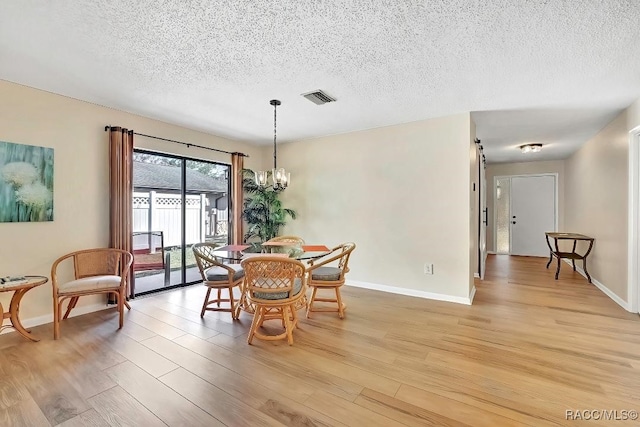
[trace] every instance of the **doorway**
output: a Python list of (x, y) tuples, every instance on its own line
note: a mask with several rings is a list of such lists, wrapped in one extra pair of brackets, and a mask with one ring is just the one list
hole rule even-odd
[[(132, 289), (132, 297), (158, 290), (182, 286), (198, 282), (201, 278), (191, 247), (194, 243), (209, 242), (225, 245), (229, 242), (229, 223), (230, 165), (138, 150), (134, 150), (133, 163), (133, 250), (146, 255), (149, 251), (154, 255), (161, 253), (154, 268), (137, 268), (138, 261), (134, 261), (134, 282)], [(152, 236), (156, 243), (149, 245), (147, 236)], [(139, 255), (136, 260), (144, 259)], [(136, 236), (143, 237), (136, 240)]]
[(477, 271), (478, 277), (483, 281), (486, 269), (487, 249), (487, 235), (486, 237), (488, 222), (487, 191), (486, 174), (486, 166), (482, 152), (482, 146), (480, 146), (480, 150), (478, 152), (478, 180), (479, 192), (477, 197), (478, 211), (478, 262)]
[(557, 174), (542, 174), (538, 175), (526, 175), (502, 176), (494, 178), (494, 198), (495, 202), (494, 211), (494, 238), (496, 253), (514, 255), (548, 257), (549, 251), (545, 239), (545, 232), (557, 231), (558, 206), (557, 195)]
[(628, 291), (629, 311), (640, 314), (640, 125), (629, 132), (629, 228)]

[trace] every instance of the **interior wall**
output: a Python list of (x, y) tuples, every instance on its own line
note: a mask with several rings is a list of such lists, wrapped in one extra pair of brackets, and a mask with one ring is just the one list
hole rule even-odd
[[(54, 151), (54, 221), (29, 223), (0, 223), (0, 233), (3, 243), (0, 247), (0, 275), (50, 275), (50, 268), (55, 259), (74, 250), (107, 246), (109, 242), (108, 135), (104, 130), (105, 125), (122, 126), (139, 132), (226, 150), (243, 152), (249, 155), (245, 162), (248, 167), (262, 164), (261, 151), (256, 147), (131, 114), (111, 109), (0, 80), (0, 141), (51, 147)], [(27, 292), (21, 306), (21, 317), (26, 324), (52, 322), (52, 300), (51, 283)], [(136, 136), (134, 142), (137, 148), (177, 154), (200, 159), (231, 163), (229, 155)], [(101, 297), (85, 297), (80, 300), (78, 313), (104, 301)], [(8, 308), (10, 293), (1, 293), (0, 301)]]
[(639, 126), (640, 126), (640, 99), (629, 106), (625, 112), (626, 116), (627, 123), (627, 127), (629, 131)]
[[(283, 204), (298, 211), (299, 218), (287, 225), (285, 233), (303, 236), (308, 243), (331, 246), (352, 240), (358, 245), (352, 257), (348, 282), (378, 285), (448, 297), (468, 299), (472, 269), (470, 262), (470, 167), (469, 163), (470, 115), (466, 113), (458, 115), (284, 144), (278, 146), (278, 164), (291, 171), (292, 184), (283, 194)], [(434, 275), (424, 275), (424, 263), (434, 264)]]
[(640, 124), (640, 109), (637, 102), (618, 116), (567, 160), (566, 165), (567, 184), (566, 191), (566, 219), (567, 229), (594, 237), (595, 241), (593, 250), (588, 259), (588, 270), (593, 279), (601, 283), (623, 301), (628, 304), (628, 279), (627, 275), (628, 255), (628, 191), (629, 131)]
[[(638, 312), (640, 308), (640, 285), (637, 271), (630, 271), (636, 265), (636, 261), (638, 257), (637, 248), (637, 242), (634, 238), (638, 239), (637, 232), (638, 228), (628, 230), (629, 237), (628, 238), (627, 254), (628, 260), (628, 275), (627, 308), (631, 311)], [(629, 214), (628, 219), (630, 224), (633, 220), (637, 228), (637, 221), (640, 216), (638, 200), (640, 196), (639, 188), (640, 184), (637, 169), (640, 165), (636, 164), (633, 168), (633, 172), (629, 171), (630, 178), (629, 181), (634, 180), (632, 186), (630, 181), (629, 191), (633, 193), (635, 197), (629, 195), (628, 207), (629, 205)], [(637, 133), (637, 128), (640, 128), (640, 99), (628, 107), (626, 113), (627, 129), (631, 132)], [(638, 138), (630, 138), (629, 153), (629, 157), (634, 156), (634, 159), (630, 159), (629, 164), (638, 162), (640, 147), (638, 147)], [(631, 236), (632, 230), (636, 230), (636, 236)], [(635, 146), (630, 145), (635, 143)]]
[(495, 252), (494, 222), (495, 221), (494, 212), (495, 189), (494, 178), (498, 176), (523, 175), (549, 173), (558, 173), (558, 231), (565, 231), (565, 160), (558, 160), (556, 161), (545, 161), (491, 164), (487, 165), (486, 173), (487, 185), (487, 200), (488, 214), (487, 237), (487, 250), (490, 252)]

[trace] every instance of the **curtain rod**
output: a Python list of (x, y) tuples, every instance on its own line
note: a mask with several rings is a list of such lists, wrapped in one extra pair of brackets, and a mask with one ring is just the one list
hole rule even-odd
[[(188, 147), (194, 147), (218, 152), (228, 154), (236, 154), (243, 157), (249, 157), (249, 155), (243, 153), (237, 152), (231, 152), (214, 148), (199, 145), (165, 138), (130, 131), (135, 135), (146, 137), (179, 144), (184, 145)], [(109, 130), (113, 126), (107, 125), (105, 128), (105, 132)]]

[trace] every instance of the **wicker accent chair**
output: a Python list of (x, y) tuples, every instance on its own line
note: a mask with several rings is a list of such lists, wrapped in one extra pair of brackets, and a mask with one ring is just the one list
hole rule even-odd
[[(246, 259), (241, 263), (245, 271), (245, 291), (251, 301), (255, 306), (255, 311), (247, 341), (250, 345), (254, 337), (264, 340), (277, 340), (286, 338), (289, 345), (293, 345), (293, 331), (297, 326), (298, 319), (294, 306), (305, 294), (306, 277), (304, 264), (297, 260), (281, 257), (259, 256)], [(273, 319), (279, 319), (286, 330), (282, 333), (277, 335), (267, 335), (257, 331), (265, 321)]]
[(305, 243), (304, 239), (300, 237), (296, 236), (279, 236), (271, 239), (266, 242), (267, 243), (288, 243), (300, 245), (304, 245)]
[[(350, 257), (356, 246), (355, 243), (350, 242), (339, 245), (334, 248), (319, 262), (314, 262), (311, 266), (307, 268), (308, 278), (308, 286), (313, 290), (307, 306), (307, 318), (310, 317), (311, 312), (338, 312), (339, 317), (343, 320), (346, 306), (342, 301), (340, 289), (345, 282), (345, 274), (349, 272), (348, 263)], [(335, 293), (335, 298), (320, 298), (316, 297), (318, 289), (332, 289)], [(315, 308), (313, 302), (321, 302), (338, 303), (336, 308), (329, 307)], [(336, 262), (336, 266), (327, 265)]]
[[(230, 312), (233, 320), (238, 319), (240, 308), (238, 302), (234, 299), (233, 288), (241, 285), (244, 279), (245, 273), (240, 264), (232, 264), (220, 262), (213, 254), (217, 244), (209, 243), (198, 243), (193, 245), (192, 249), (204, 284), (208, 288), (202, 308), (200, 317), (204, 317), (205, 311), (217, 311)], [(211, 290), (217, 290), (217, 298), (210, 299)], [(223, 298), (222, 291), (227, 290), (228, 294), (228, 298)], [(221, 303), (228, 303), (228, 307), (221, 307)]]
[[(117, 303), (117, 309), (119, 313), (119, 329), (123, 327), (126, 285), (133, 259), (133, 254), (123, 250), (110, 248), (97, 248), (72, 252), (57, 259), (52, 266), (51, 275), (53, 291), (54, 325), (54, 339), (58, 339), (60, 335), (60, 321), (67, 318), (81, 296), (100, 294), (110, 294), (114, 296)], [(58, 279), (58, 268), (63, 263), (67, 265), (70, 260), (73, 264), (74, 280), (63, 283)], [(69, 300), (66, 312), (62, 317), (62, 305), (65, 300)]]

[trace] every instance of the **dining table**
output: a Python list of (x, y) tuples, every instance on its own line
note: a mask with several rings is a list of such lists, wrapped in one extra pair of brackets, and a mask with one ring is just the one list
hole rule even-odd
[[(268, 256), (292, 258), (300, 261), (304, 263), (311, 263), (315, 260), (323, 257), (332, 251), (326, 245), (301, 245), (297, 243), (283, 242), (263, 242), (261, 243), (251, 243), (235, 245), (227, 245), (217, 248), (213, 252), (213, 256), (226, 262), (237, 263), (254, 256)], [(248, 313), (254, 313), (255, 308), (248, 296), (244, 284), (241, 287), (241, 296), (239, 302), (240, 309)], [(300, 299), (293, 309), (297, 310), (306, 307), (307, 300), (306, 295)]]
[(285, 256), (302, 261), (311, 261), (326, 255), (331, 251), (326, 245), (302, 245), (294, 243), (284, 242), (264, 242), (262, 243), (251, 243), (236, 245), (227, 245), (217, 248), (213, 253), (214, 257), (229, 261), (241, 261), (252, 256), (261, 255), (268, 255)]

